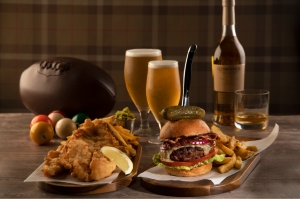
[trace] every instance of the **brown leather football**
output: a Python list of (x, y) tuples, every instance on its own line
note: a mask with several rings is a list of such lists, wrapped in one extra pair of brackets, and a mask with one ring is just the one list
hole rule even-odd
[(59, 110), (65, 113), (68, 117), (72, 117), (78, 113), (86, 113), (92, 119), (106, 116), (113, 108), (116, 100), (116, 87), (114, 82), (110, 75), (98, 66), (80, 59), (67, 57), (56, 57), (40, 61), (35, 63), (28, 68), (21, 74), (19, 87), (21, 100), (26, 108), (35, 114), (46, 114), (46, 115), (55, 110)]

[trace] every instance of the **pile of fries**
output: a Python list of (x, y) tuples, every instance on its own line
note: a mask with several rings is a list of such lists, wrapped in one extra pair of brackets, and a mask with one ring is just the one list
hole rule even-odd
[(134, 157), (136, 154), (136, 150), (133, 148), (136, 147), (139, 145), (139, 137), (134, 135), (129, 132), (131, 131), (127, 129), (120, 126), (115, 123), (115, 116), (110, 116), (108, 117), (100, 119), (104, 121), (108, 124), (108, 126), (109, 128), (112, 133), (122, 144), (122, 145), (126, 147), (125, 151), (126, 150), (128, 150), (129, 154), (128, 154), (130, 157)]
[(218, 152), (218, 154), (225, 154), (225, 159), (221, 162), (214, 161), (214, 166), (217, 166), (220, 173), (225, 173), (232, 169), (234, 167), (238, 169), (242, 168), (242, 161), (247, 159), (253, 156), (258, 150), (256, 146), (247, 146), (247, 144), (245, 141), (241, 141), (235, 138), (235, 136), (229, 137), (231, 136), (226, 135), (217, 127), (213, 125), (211, 128), (211, 131), (219, 136), (220, 139), (216, 141), (216, 145)]

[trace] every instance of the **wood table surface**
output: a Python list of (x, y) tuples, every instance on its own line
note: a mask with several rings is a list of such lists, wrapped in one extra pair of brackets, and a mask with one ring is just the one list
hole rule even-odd
[[(37, 187), (35, 182), (23, 182), (42, 162), (48, 151), (56, 148), (61, 140), (56, 137), (48, 144), (44, 146), (40, 146), (31, 141), (29, 134), (29, 124), (34, 115), (30, 113), (0, 113), (0, 134), (0, 198), (158, 198), (171, 198), (168, 196), (158, 195), (148, 191), (142, 187), (139, 178), (133, 181), (131, 185), (123, 189), (113, 192), (94, 195), (75, 196), (54, 194), (42, 190)], [(248, 131), (240, 131), (233, 127), (220, 127), (225, 133), (262, 138), (267, 136), (276, 123), (279, 125), (279, 135), (273, 144), (261, 153), (261, 158), (259, 163), (246, 180), (240, 187), (231, 191), (216, 195), (198, 197), (201, 198), (300, 198), (300, 115), (295, 116), (270, 116), (270, 121), (268, 129), (264, 132)], [(142, 157), (138, 172), (139, 173), (145, 170), (152, 162), (153, 153), (158, 152), (160, 146), (147, 143), (147, 138), (142, 138), (141, 143), (143, 150)], [(151, 114), (150, 116), (150, 124), (156, 132), (158, 128)], [(204, 119), (211, 126), (211, 114), (207, 114)], [(140, 122), (136, 121), (136, 128)]]

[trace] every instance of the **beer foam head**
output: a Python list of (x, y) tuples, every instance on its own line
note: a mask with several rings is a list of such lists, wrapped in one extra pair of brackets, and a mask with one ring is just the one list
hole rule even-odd
[(151, 68), (178, 68), (178, 61), (172, 60), (154, 60), (156, 61), (151, 61), (148, 63), (148, 67)]
[(157, 49), (130, 49), (132, 50), (127, 50), (126, 52), (126, 56), (133, 57), (148, 57), (161, 56), (161, 50)]

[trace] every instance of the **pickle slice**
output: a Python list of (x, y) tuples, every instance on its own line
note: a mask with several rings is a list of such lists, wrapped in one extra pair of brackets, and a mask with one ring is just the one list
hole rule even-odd
[(159, 113), (163, 116), (164, 119), (171, 121), (176, 121), (182, 119), (200, 119), (204, 117), (205, 116), (205, 112), (202, 108), (195, 106), (173, 106), (165, 108)]

